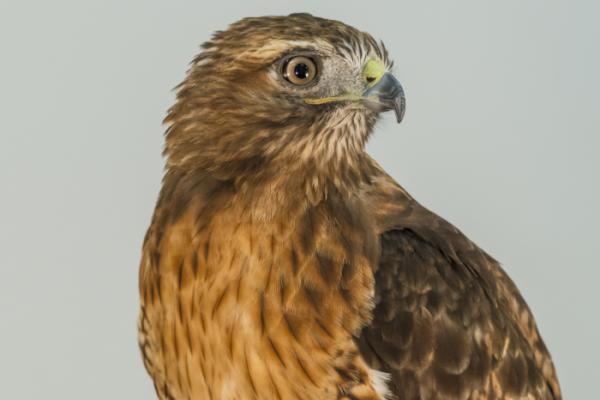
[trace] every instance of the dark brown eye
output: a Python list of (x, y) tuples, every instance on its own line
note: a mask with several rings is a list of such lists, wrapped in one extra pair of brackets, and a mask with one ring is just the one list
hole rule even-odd
[(285, 79), (294, 84), (300, 86), (305, 85), (313, 81), (317, 75), (317, 68), (315, 62), (310, 58), (302, 56), (298, 56), (290, 59), (283, 65), (283, 75)]

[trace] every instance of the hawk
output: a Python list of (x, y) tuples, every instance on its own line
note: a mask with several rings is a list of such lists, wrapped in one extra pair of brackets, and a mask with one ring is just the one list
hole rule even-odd
[(156, 209), (144, 241), (139, 278), (141, 301), (139, 340), (144, 363), (160, 399), (280, 399), (355, 399), (561, 399), (560, 391), (553, 364), (530, 311), (516, 287), (497, 262), (446, 221), (419, 204), (365, 152), (365, 145), (382, 111), (393, 110), (400, 122), (405, 106), (403, 89), (390, 71), (392, 63), (384, 46), (365, 33), (342, 23), (303, 14), (245, 19), (214, 35), (193, 62), (184, 81), (177, 87), (177, 100), (168, 113), (165, 151), (166, 170)]

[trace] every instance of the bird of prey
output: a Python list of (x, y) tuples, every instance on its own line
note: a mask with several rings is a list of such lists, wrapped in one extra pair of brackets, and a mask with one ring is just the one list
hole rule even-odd
[(165, 176), (152, 221), (144, 241), (139, 278), (141, 301), (138, 338), (144, 362), (160, 399), (214, 399), (221, 400), (272, 399), (354, 399), (561, 399), (561, 395), (553, 364), (530, 311), (516, 287), (497, 262), (446, 221), (419, 204), (365, 152), (365, 144), (382, 112), (393, 109), (399, 122), (405, 109), (404, 92), (391, 71), (392, 63), (384, 46), (365, 33), (342, 23), (303, 14), (245, 19), (214, 35), (193, 62), (166, 117)]

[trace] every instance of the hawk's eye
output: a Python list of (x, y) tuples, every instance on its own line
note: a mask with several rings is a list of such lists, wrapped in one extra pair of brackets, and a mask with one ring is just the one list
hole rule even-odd
[(282, 72), (285, 79), (292, 83), (292, 84), (300, 86), (305, 85), (313, 81), (317, 75), (317, 70), (316, 63), (310, 58), (302, 56), (298, 56), (289, 59), (284, 63)]

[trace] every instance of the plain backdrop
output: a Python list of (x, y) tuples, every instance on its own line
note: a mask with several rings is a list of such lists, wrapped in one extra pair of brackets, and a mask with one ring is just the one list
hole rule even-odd
[(384, 41), (395, 61), (395, 73), (406, 89), (408, 106), (405, 122), (398, 126), (391, 115), (384, 118), (368, 147), (372, 155), (423, 204), (444, 216), (505, 265), (528, 301), (555, 361), (566, 399), (589, 399), (598, 394), (600, 324), (598, 281), (599, 212), (600, 56), (600, 3), (591, 1), (347, 1), (165, 1), (0, 1), (0, 383), (2, 399), (152, 399), (153, 389), (140, 360), (135, 336), (138, 306), (137, 275), (141, 244), (159, 189), (162, 172), (162, 119), (173, 100), (172, 88), (182, 80), (190, 60), (209, 35), (241, 17), (305, 11), (350, 23)]

